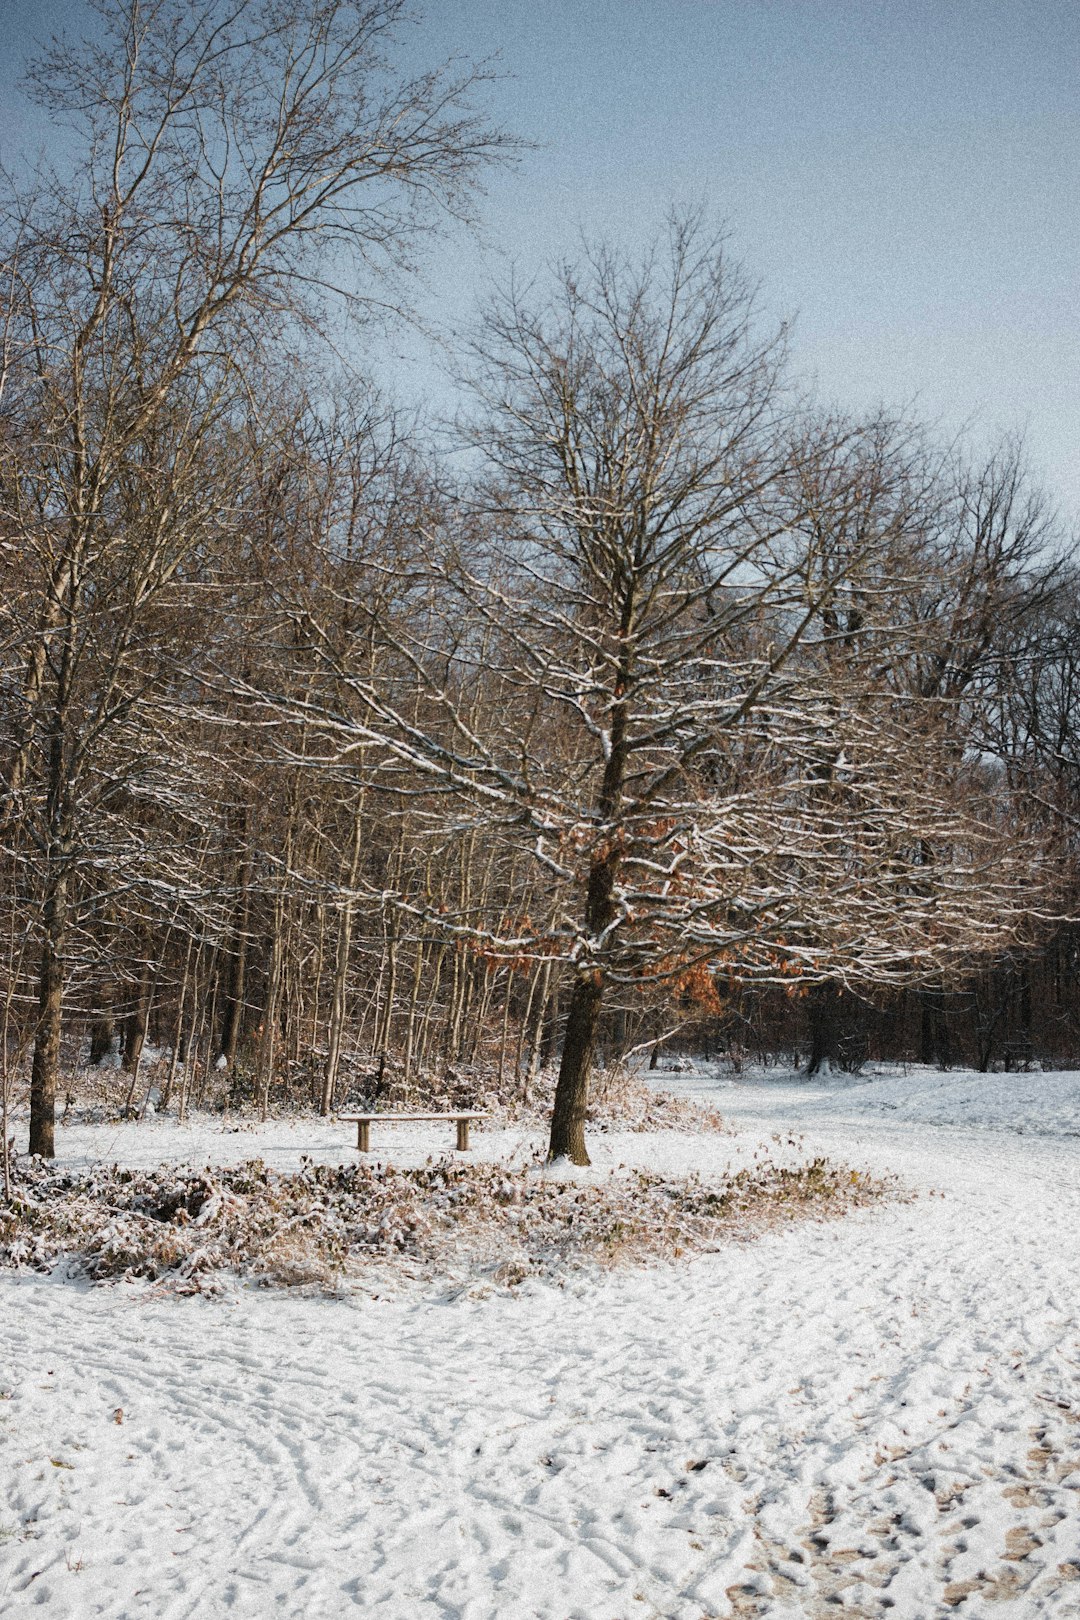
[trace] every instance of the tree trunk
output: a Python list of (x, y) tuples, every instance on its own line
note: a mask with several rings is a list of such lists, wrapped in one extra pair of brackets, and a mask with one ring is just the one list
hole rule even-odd
[(439, 944), (434, 953), (434, 969), (430, 976), (430, 982), (421, 1024), (421, 1032), (417, 1055), (417, 1063), (422, 1071), (427, 1071), (433, 1032), (436, 1026), (436, 1014), (439, 1003), (439, 994), (446, 951), (445, 946)]
[(424, 962), (424, 949), (422, 941), (417, 941), (415, 949), (412, 979), (408, 1007), (403, 1065), (403, 1086), (408, 1087), (411, 1083), (413, 1067), (416, 1021)]
[(362, 799), (353, 812), (353, 839), (348, 878), (349, 891), (339, 910), (337, 931), (327, 1056), (319, 1099), (319, 1113), (325, 1117), (331, 1113), (336, 1093), (346, 1016), (348, 976), (352, 937), (354, 903), (352, 896), (356, 883), (362, 846)]
[(580, 1166), (591, 1163), (586, 1149), (584, 1131), (593, 1051), (603, 998), (603, 982), (599, 976), (577, 979), (571, 994), (562, 1055), (554, 1102), (548, 1158), (550, 1162), (565, 1157)]
[(837, 1065), (839, 1036), (839, 1011), (837, 986), (829, 981), (812, 986), (808, 1001), (810, 1050), (805, 1072), (808, 1078), (822, 1071), (827, 1073)]
[(91, 1022), (89, 1061), (90, 1066), (98, 1067), (111, 1052), (114, 1033), (114, 1024), (111, 1015), (102, 1012)]
[(385, 996), (382, 1007), (382, 1021), (376, 1044), (376, 1052), (384, 1066), (388, 1054), (394, 1014), (394, 1003), (397, 991), (397, 959), (398, 943), (396, 937), (390, 939), (385, 947), (386, 959)]
[(135, 1003), (124, 1021), (122, 1067), (125, 1072), (133, 1075), (137, 1073), (147, 1033), (150, 987), (150, 969), (147, 963), (142, 969)]
[(173, 1033), (172, 1047), (166, 1081), (161, 1101), (162, 1112), (169, 1107), (178, 1068), (182, 1062), (186, 1067), (189, 1038), (188, 1027), (185, 1022), (185, 1010), (188, 991), (191, 960), (194, 942), (189, 934), (186, 946), (184, 963)]
[[(520, 1021), (515, 1060), (515, 1078), (522, 1087), (522, 1102), (528, 1101), (533, 1062), (538, 1062), (538, 1050), (539, 1032), (543, 1018), (547, 996), (547, 983), (550, 972), (550, 961), (537, 966), (531, 978), (524, 1012)], [(527, 1047), (529, 1051), (529, 1063), (526, 1067), (525, 1056)]]
[[(564, 1157), (581, 1166), (591, 1163), (585, 1147), (584, 1130), (592, 1058), (604, 994), (604, 976), (598, 965), (585, 977), (578, 977), (572, 990), (554, 1103), (548, 1156), (549, 1162)], [(611, 708), (610, 746), (596, 807), (598, 826), (610, 825), (618, 812), (629, 753), (627, 739), (629, 712), (625, 695), (629, 687), (630, 667), (626, 653), (621, 659), (616, 689), (618, 696)], [(598, 850), (590, 867), (583, 921), (593, 946), (596, 950), (616, 917), (615, 888), (621, 862), (619, 840), (605, 838), (603, 851)], [(633, 614), (633, 591), (627, 593), (624, 609), (623, 630), (628, 631)]]
[(920, 1037), (919, 1048), (921, 1065), (930, 1066), (934, 1059), (933, 1015), (929, 990), (923, 989), (920, 994), (919, 1003), (919, 1025)]
[(942, 1069), (948, 1069), (951, 1065), (951, 1040), (947, 1015), (946, 992), (943, 986), (928, 986), (921, 991), (921, 1038), (920, 1043), (921, 1059), (924, 1064), (935, 1064)]
[(69, 863), (72, 846), (73, 820), (71, 785), (66, 741), (73, 666), (70, 614), (62, 638), (55, 699), (51, 715), (47, 775), (47, 810), (49, 831), (42, 913), (42, 939), (38, 992), (38, 1018), (32, 1062), (29, 1153), (49, 1158), (55, 1157), (54, 1129), (56, 1096), (60, 1058), (68, 910)]
[(260, 1114), (264, 1122), (268, 1116), (269, 1098), (275, 1060), (280, 991), (284, 953), (284, 901), (280, 893), (275, 899), (273, 921), (273, 937), (267, 983), (260, 1048), (259, 1081)]
[(506, 1071), (506, 1061), (513, 980), (513, 973), (508, 968), (505, 990), (500, 1039), (497, 1080), (497, 1090), (501, 1097)]
[(67, 876), (62, 872), (54, 876), (43, 907), (43, 937), (39, 972), (38, 1019), (32, 1064), (30, 1106), (29, 1154), (50, 1158), (55, 1156), (55, 1103), (60, 1055), (64, 969), (64, 946), (67, 918)]
[(313, 1054), (320, 1046), (319, 1031), (321, 1015), (321, 1001), (326, 941), (326, 903), (321, 901), (316, 904), (317, 927), (315, 956), (310, 981), (312, 989), (310, 1049)]
[(553, 963), (549, 959), (544, 966), (539, 1005), (536, 1015), (529, 1062), (527, 1084), (531, 1089), (537, 1083), (544, 1056), (544, 1037), (552, 1000), (551, 987)]
[(454, 953), (453, 977), (444, 1056), (447, 1063), (452, 1064), (459, 1061), (466, 986), (468, 979), (463, 948), (459, 942), (453, 947)]
[[(206, 1053), (203, 1065), (199, 1104), (204, 1101), (208, 1089), (210, 1073), (215, 1069), (215, 1042), (221, 975), (221, 952), (219, 948), (214, 953), (210, 964), (207, 988), (209, 992), (209, 1006), (208, 1019), (200, 1023), (199, 1045), (205, 1031)], [(198, 1043), (196, 1049), (196, 1058), (198, 1053)]]
[[(248, 942), (246, 932), (237, 934), (232, 953), (229, 957), (229, 981), (218, 1053), (219, 1059), (224, 1059), (223, 1067), (231, 1068), (234, 1064), (246, 1007), (246, 975)], [(243, 927), (247, 926), (245, 917)]]
[(475, 1063), (481, 1054), (483, 1038), (487, 1030), (488, 1017), (494, 993), (495, 972), (490, 964), (485, 963), (482, 976), (477, 1009), (471, 1023), (471, 1037), (468, 1051), (467, 1062)]
[[(139, 1068), (147, 1033), (151, 992), (151, 974), (149, 964), (143, 965), (136, 1003), (124, 1023), (124, 1030), (122, 1066), (130, 1078), (124, 1109), (125, 1115), (134, 1114)], [(142, 1111), (138, 1116), (141, 1120), (145, 1111), (145, 1102), (149, 1097), (149, 1085)]]
[(219, 1057), (225, 1059), (225, 1067), (232, 1068), (245, 1018), (251, 896), (252, 858), (250, 848), (251, 816), (245, 807), (238, 820), (238, 832), (240, 843), (237, 879), (238, 891), (234, 925), (234, 935), (228, 958), (229, 982), (220, 1038)]

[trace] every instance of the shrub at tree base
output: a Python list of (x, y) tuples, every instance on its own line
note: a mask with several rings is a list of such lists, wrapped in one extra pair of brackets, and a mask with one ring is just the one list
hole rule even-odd
[(827, 1218), (897, 1193), (896, 1185), (820, 1158), (792, 1168), (766, 1161), (710, 1181), (631, 1171), (588, 1182), (541, 1174), (536, 1166), (459, 1165), (444, 1159), (414, 1169), (379, 1165), (319, 1166), (307, 1161), (297, 1173), (277, 1174), (259, 1160), (228, 1168), (161, 1167), (152, 1171), (108, 1167), (65, 1173), (40, 1160), (23, 1170), (11, 1201), (0, 1203), (0, 1265), (48, 1270), (65, 1259), (91, 1279), (164, 1279), (181, 1292), (215, 1290), (228, 1272), (278, 1285), (334, 1284), (367, 1261), (411, 1261), (427, 1272), (462, 1265), (507, 1285), (586, 1266), (677, 1258), (799, 1218)]
[[(549, 1122), (554, 1101), (558, 1070), (550, 1065), (539, 1070), (525, 1094), (520, 1081), (510, 1073), (500, 1077), (490, 1064), (457, 1064), (438, 1073), (421, 1073), (405, 1078), (398, 1063), (386, 1062), (382, 1076), (362, 1076), (354, 1083), (341, 1106), (341, 1111), (480, 1109), (488, 1113), (491, 1125)], [(642, 1132), (666, 1129), (733, 1134), (719, 1110), (699, 1100), (658, 1089), (640, 1075), (617, 1061), (593, 1073), (587, 1116), (590, 1125), (600, 1132), (614, 1127)]]

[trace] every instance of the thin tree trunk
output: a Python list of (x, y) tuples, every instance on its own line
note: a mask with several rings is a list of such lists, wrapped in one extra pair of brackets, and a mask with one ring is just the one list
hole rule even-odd
[(299, 935), (299, 944), (290, 957), (286, 972), (287, 986), (288, 1049), (290, 1061), (295, 1065), (300, 1065), (302, 1052), (303, 1002), (301, 975), (301, 965), (304, 935), (302, 917), (296, 920), (295, 916), (289, 933)]
[(269, 1094), (275, 1055), (278, 1013), (284, 945), (284, 900), (280, 893), (275, 898), (273, 921), (273, 936), (264, 1014), (260, 1056), (260, 1113), (263, 1120), (268, 1117)]
[(139, 984), (134, 1005), (124, 1022), (122, 1066), (123, 1070), (134, 1077), (137, 1073), (146, 1037), (149, 1013), (151, 972), (149, 962), (144, 962), (141, 969)]
[(416, 1020), (424, 961), (424, 948), (422, 940), (418, 940), (416, 944), (409, 1001), (404, 1059), (403, 1085), (408, 1086), (411, 1080), (413, 1063)]
[(77, 592), (67, 603), (55, 698), (50, 719), (47, 779), (47, 815), (49, 831), (42, 913), (42, 942), (38, 984), (38, 1018), (32, 1063), (30, 1109), (30, 1154), (50, 1158), (55, 1156), (55, 1106), (60, 1060), (69, 892), (69, 866), (73, 829), (72, 789), (67, 752), (68, 713), (73, 679), (72, 621), (77, 605)]
[(38, 982), (38, 1017), (31, 1076), (29, 1152), (51, 1159), (55, 1156), (55, 1105), (60, 1056), (64, 970), (64, 949), (67, 919), (67, 876), (63, 871), (52, 874), (43, 909), (43, 933)]
[(10, 1042), (12, 1005), (19, 973), (16, 963), (15, 937), (16, 923), (16, 910), (11, 908), (11, 934), (8, 941), (6, 981), (2, 1025), (0, 1029), (0, 1160), (4, 1198), (10, 1204), (12, 1193), (11, 1156), (11, 1141), (9, 1135), (9, 1125), (12, 1064)]
[(490, 1008), (494, 993), (495, 975), (490, 965), (485, 964), (481, 986), (479, 1004), (471, 1025), (472, 1032), (469, 1050), (469, 1062), (475, 1062), (478, 1058)]
[(11, 1065), (9, 1047), (10, 995), (5, 1002), (2, 1038), (3, 1046), (0, 1052), (0, 1126), (0, 1168), (2, 1172), (3, 1197), (10, 1204), (12, 1193), (11, 1158), (11, 1142), (9, 1134), (10, 1088)]
[(827, 1073), (838, 1064), (839, 1038), (838, 987), (829, 981), (812, 986), (808, 1000), (810, 1049), (805, 1074), (810, 1077), (821, 1072)]
[[(194, 974), (193, 1005), (199, 1010), (193, 1019), (182, 1083), (180, 1107), (180, 1121), (186, 1120), (194, 1084), (200, 1077), (199, 1068), (201, 1047), (206, 1026), (207, 1009), (206, 986), (201, 983), (201, 969), (203, 961), (203, 947), (200, 943), (196, 958)], [(195, 1098), (198, 1105), (205, 1087), (205, 1066), (202, 1071), (199, 1095)], [(207, 974), (212, 970), (208, 960)]]
[(468, 977), (463, 947), (458, 942), (454, 947), (454, 966), (445, 1055), (447, 1063), (452, 1064), (459, 1058), (466, 991)]
[(162, 1111), (169, 1106), (179, 1064), (186, 1057), (186, 1053), (182, 1054), (185, 1009), (189, 980), (191, 958), (193, 949), (193, 938), (189, 935), (187, 942), (169, 1066), (161, 1102)]
[(234, 1062), (246, 1009), (246, 988), (251, 896), (251, 881), (250, 814), (246, 807), (240, 817), (239, 834), (241, 841), (237, 878), (239, 891), (237, 899), (232, 947), (229, 957), (230, 967), (229, 989), (222, 1021), (219, 1055), (225, 1059), (225, 1066), (231, 1068)]
[(205, 1104), (210, 1074), (216, 1070), (215, 1036), (217, 1024), (217, 1013), (220, 991), (220, 973), (221, 952), (220, 947), (215, 953), (210, 968), (210, 998), (208, 1023), (205, 1027), (206, 1039), (206, 1049), (200, 1094), (200, 1105)]
[(322, 978), (325, 959), (326, 933), (326, 906), (321, 900), (316, 907), (316, 915), (318, 920), (314, 966), (312, 975), (313, 997), (311, 1012), (311, 1026), (310, 1049), (313, 1056), (319, 1047), (319, 1026), (321, 1011)]
[(535, 1074), (539, 1075), (539, 1067), (551, 1063), (557, 1050), (558, 1031), (561, 1027), (562, 997), (561, 986), (557, 984), (554, 993), (550, 999), (544, 1020), (541, 1026), (541, 1037), (538, 1045), (539, 1061)]
[(500, 1094), (504, 1083), (505, 1075), (511, 999), (513, 980), (513, 973), (508, 968), (507, 975), (500, 1040), (498, 1067), (497, 1087)]
[(417, 1062), (422, 1072), (426, 1072), (437, 1003), (445, 955), (445, 947), (440, 945), (434, 950), (435, 964), (422, 1018), (420, 1042), (417, 1054)]
[[(131, 1075), (125, 1106), (125, 1113), (133, 1112), (140, 1064), (146, 1039), (153, 988), (149, 963), (142, 968), (137, 1002), (134, 1010), (126, 1022), (123, 1067)], [(143, 1117), (150, 1090), (149, 1083), (138, 1118)]]
[(362, 841), (362, 801), (354, 810), (353, 835), (348, 878), (348, 893), (340, 908), (336, 942), (327, 1057), (319, 1103), (319, 1113), (325, 1117), (331, 1112), (337, 1085), (346, 1015), (348, 974), (352, 935), (354, 908), (353, 894), (358, 873)]
[(927, 1067), (934, 1061), (933, 1015), (929, 989), (923, 989), (920, 994), (919, 1004), (920, 1020), (920, 1062)]
[[(374, 1051), (379, 1060), (379, 1075), (383, 1075), (392, 1032), (397, 981), (398, 935), (389, 933), (389, 913), (385, 905), (382, 912), (383, 948), (379, 977), (380, 992), (385, 982), (385, 998), (381, 1003), (381, 1025), (377, 1017), (374, 1033)], [(392, 875), (390, 880), (395, 888), (400, 886), (405, 856), (405, 829), (402, 823), (393, 857)]]
[[(463, 1032), (466, 1014), (473, 990), (473, 974), (463, 946), (459, 943), (455, 949), (453, 983), (446, 1055), (448, 1064), (459, 1062), (463, 1054)], [(470, 908), (476, 833), (472, 831), (461, 845), (459, 870), (458, 903), (461, 914), (466, 915)]]
[(545, 964), (539, 964), (531, 975), (524, 1011), (519, 1025), (515, 1056), (514, 1072), (515, 1080), (521, 1083), (524, 1064), (525, 1047), (533, 1028), (533, 1010), (544, 969)]
[(114, 1023), (111, 1013), (102, 1011), (91, 1021), (90, 1036), (89, 1065), (97, 1068), (111, 1052), (114, 1033)]
[(386, 952), (386, 966), (385, 997), (382, 1008), (382, 1024), (378, 1036), (376, 1046), (377, 1054), (383, 1064), (387, 1056), (392, 1028), (397, 977), (397, 939), (393, 938), (388, 941)]
[(530, 1095), (537, 1083), (543, 1058), (545, 1030), (551, 1004), (551, 984), (553, 965), (550, 959), (544, 963), (540, 997), (534, 1021), (529, 1060), (525, 1084), (523, 1088), (522, 1100), (527, 1103)]

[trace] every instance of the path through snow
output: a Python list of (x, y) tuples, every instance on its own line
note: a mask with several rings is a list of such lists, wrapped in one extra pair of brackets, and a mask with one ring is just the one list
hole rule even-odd
[[(0, 1287), (0, 1612), (2, 1616), (327, 1619), (351, 1613), (471, 1620), (700, 1620), (705, 1616), (960, 1615), (966, 1620), (1080, 1616), (1080, 1331), (1077, 1320), (1080, 1153), (1080, 1077), (1048, 1077), (1053, 1101), (1038, 1109), (993, 1078), (961, 1124), (933, 1122), (920, 1095), (943, 1077), (892, 1077), (866, 1088), (726, 1082), (709, 1073), (679, 1081), (721, 1103), (750, 1138), (795, 1125), (811, 1149), (899, 1173), (921, 1196), (824, 1225), (804, 1225), (686, 1263), (517, 1292), (370, 1286), (338, 1300), (239, 1289), (220, 1300), (174, 1299), (143, 1286), (90, 1288), (52, 1277), (2, 1275)], [(595, 1137), (596, 1161), (707, 1168), (729, 1156), (726, 1138), (611, 1133)], [(345, 1158), (340, 1127), (317, 1125), (299, 1145)], [(61, 1133), (61, 1154), (86, 1159), (93, 1132)], [(431, 1148), (402, 1134), (388, 1147), (404, 1159)], [(152, 1134), (162, 1159), (169, 1128), (159, 1121)], [(1038, 1112), (1044, 1135), (1017, 1134)], [(257, 1132), (240, 1143), (244, 1155), (262, 1150)], [(237, 1158), (237, 1137), (217, 1137), (221, 1150)], [(488, 1132), (485, 1154), (511, 1146)]]

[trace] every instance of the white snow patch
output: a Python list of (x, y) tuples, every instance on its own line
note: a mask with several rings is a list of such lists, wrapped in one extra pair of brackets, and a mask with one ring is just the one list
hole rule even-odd
[[(804, 1224), (685, 1263), (512, 1291), (369, 1284), (340, 1299), (238, 1289), (219, 1300), (173, 1299), (145, 1286), (86, 1287), (55, 1277), (0, 1276), (0, 1614), (171, 1620), (382, 1613), (396, 1620), (702, 1620), (706, 1616), (850, 1614), (1017, 1620), (1080, 1615), (1080, 1154), (1080, 1076), (877, 1075), (864, 1084), (762, 1078), (734, 1084), (701, 1069), (684, 1082), (741, 1122), (743, 1138), (606, 1132), (589, 1138), (595, 1163), (704, 1171), (750, 1156), (776, 1132), (805, 1131), (806, 1148), (899, 1173), (924, 1196), (824, 1224)], [(135, 1126), (62, 1128), (58, 1141), (64, 1161), (262, 1158), (286, 1168), (304, 1152), (349, 1161), (348, 1127), (314, 1121), (227, 1132), (205, 1120), (183, 1128), (161, 1118)], [(443, 1131), (421, 1125), (387, 1134), (385, 1153), (406, 1164), (449, 1147)], [(478, 1132), (476, 1155), (531, 1156), (536, 1132)]]
[[(744, 1114), (754, 1119), (797, 1117), (804, 1125), (829, 1118), (857, 1121), (875, 1118), (917, 1123), (1056, 1136), (1080, 1136), (1080, 1071), (1066, 1071), (981, 1074), (970, 1070), (945, 1071), (914, 1065), (904, 1071), (886, 1067), (855, 1075), (834, 1074), (806, 1079), (786, 1071), (750, 1073), (737, 1081), (708, 1071), (696, 1076), (674, 1075), (665, 1082), (673, 1092), (712, 1102), (734, 1118)], [(718, 1079), (724, 1088), (717, 1094)]]

